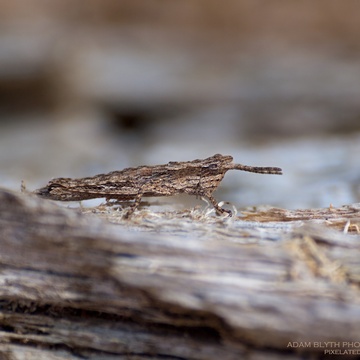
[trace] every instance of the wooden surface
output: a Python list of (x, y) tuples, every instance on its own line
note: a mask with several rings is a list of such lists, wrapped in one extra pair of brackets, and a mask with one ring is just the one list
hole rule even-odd
[[(204, 208), (169, 212), (154, 212), (149, 208), (141, 208), (129, 221), (121, 220), (121, 211), (106, 206), (89, 209), (69, 209), (29, 195), (0, 190), (0, 359), (196, 359), (295, 359), (324, 356), (324, 348), (315, 347), (315, 342), (358, 342), (360, 334), (359, 259), (360, 241), (360, 206), (355, 205), (317, 210), (295, 211), (267, 208), (240, 213), (234, 220), (212, 216)], [(311, 348), (293, 347), (300, 342), (311, 342)]]

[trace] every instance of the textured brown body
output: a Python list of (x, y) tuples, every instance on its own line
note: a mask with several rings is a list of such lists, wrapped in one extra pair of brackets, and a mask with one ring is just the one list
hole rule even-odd
[(233, 163), (231, 157), (217, 154), (212, 157), (185, 162), (171, 162), (167, 164), (154, 166), (141, 166), (89, 177), (77, 179), (65, 178), (52, 179), (45, 187), (35, 191), (37, 195), (54, 200), (67, 201), (77, 201), (98, 198), (116, 199), (120, 201), (135, 200), (128, 212), (127, 217), (131, 214), (139, 204), (142, 197), (170, 196), (183, 193), (205, 197), (212, 203), (218, 213), (230, 212), (219, 207), (212, 194), (216, 190), (227, 171), (233, 169), (266, 174), (282, 174), (281, 169), (273, 167), (254, 167)]

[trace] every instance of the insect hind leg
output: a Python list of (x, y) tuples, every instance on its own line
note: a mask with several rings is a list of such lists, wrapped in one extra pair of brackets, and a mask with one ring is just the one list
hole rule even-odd
[(130, 217), (138, 207), (140, 205), (143, 194), (143, 192), (140, 192), (135, 196), (134, 201), (130, 206), (126, 212), (125, 211), (124, 218), (126, 219), (130, 218)]

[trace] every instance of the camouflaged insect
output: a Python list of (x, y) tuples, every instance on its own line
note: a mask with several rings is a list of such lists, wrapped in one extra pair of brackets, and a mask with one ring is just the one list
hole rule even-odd
[(233, 156), (217, 154), (208, 158), (184, 162), (170, 162), (164, 165), (148, 166), (141, 166), (133, 168), (126, 168), (122, 170), (78, 179), (66, 178), (57, 178), (52, 180), (44, 187), (35, 191), (37, 195), (49, 199), (63, 201), (78, 201), (97, 198), (115, 199), (119, 201), (135, 200), (126, 213), (126, 217), (130, 216), (139, 205), (143, 197), (171, 196), (183, 193), (203, 197), (209, 200), (218, 214), (228, 213), (231, 217), (231, 211), (221, 208), (212, 195), (219, 185), (225, 174), (229, 170), (239, 170), (256, 173), (282, 175), (282, 169), (275, 167), (256, 167), (233, 163)]

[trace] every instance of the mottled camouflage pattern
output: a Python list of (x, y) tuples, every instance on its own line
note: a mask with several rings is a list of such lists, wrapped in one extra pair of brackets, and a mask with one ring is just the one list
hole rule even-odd
[(211, 194), (216, 190), (227, 171), (232, 169), (265, 174), (282, 174), (282, 169), (274, 167), (255, 167), (232, 163), (233, 157), (226, 155), (217, 154), (202, 160), (198, 159), (186, 162), (170, 162), (164, 165), (148, 166), (141, 166), (134, 168), (128, 168), (118, 171), (114, 171), (107, 174), (100, 174), (96, 176), (76, 179), (66, 178), (58, 178), (52, 180), (44, 187), (34, 192), (38, 195), (50, 199), (64, 201), (77, 201), (98, 198), (115, 199), (120, 201), (135, 200), (127, 214), (128, 217), (138, 206), (142, 197), (170, 196), (183, 193), (207, 198), (215, 208), (218, 214), (226, 212), (231, 215), (230, 211), (221, 208)]

